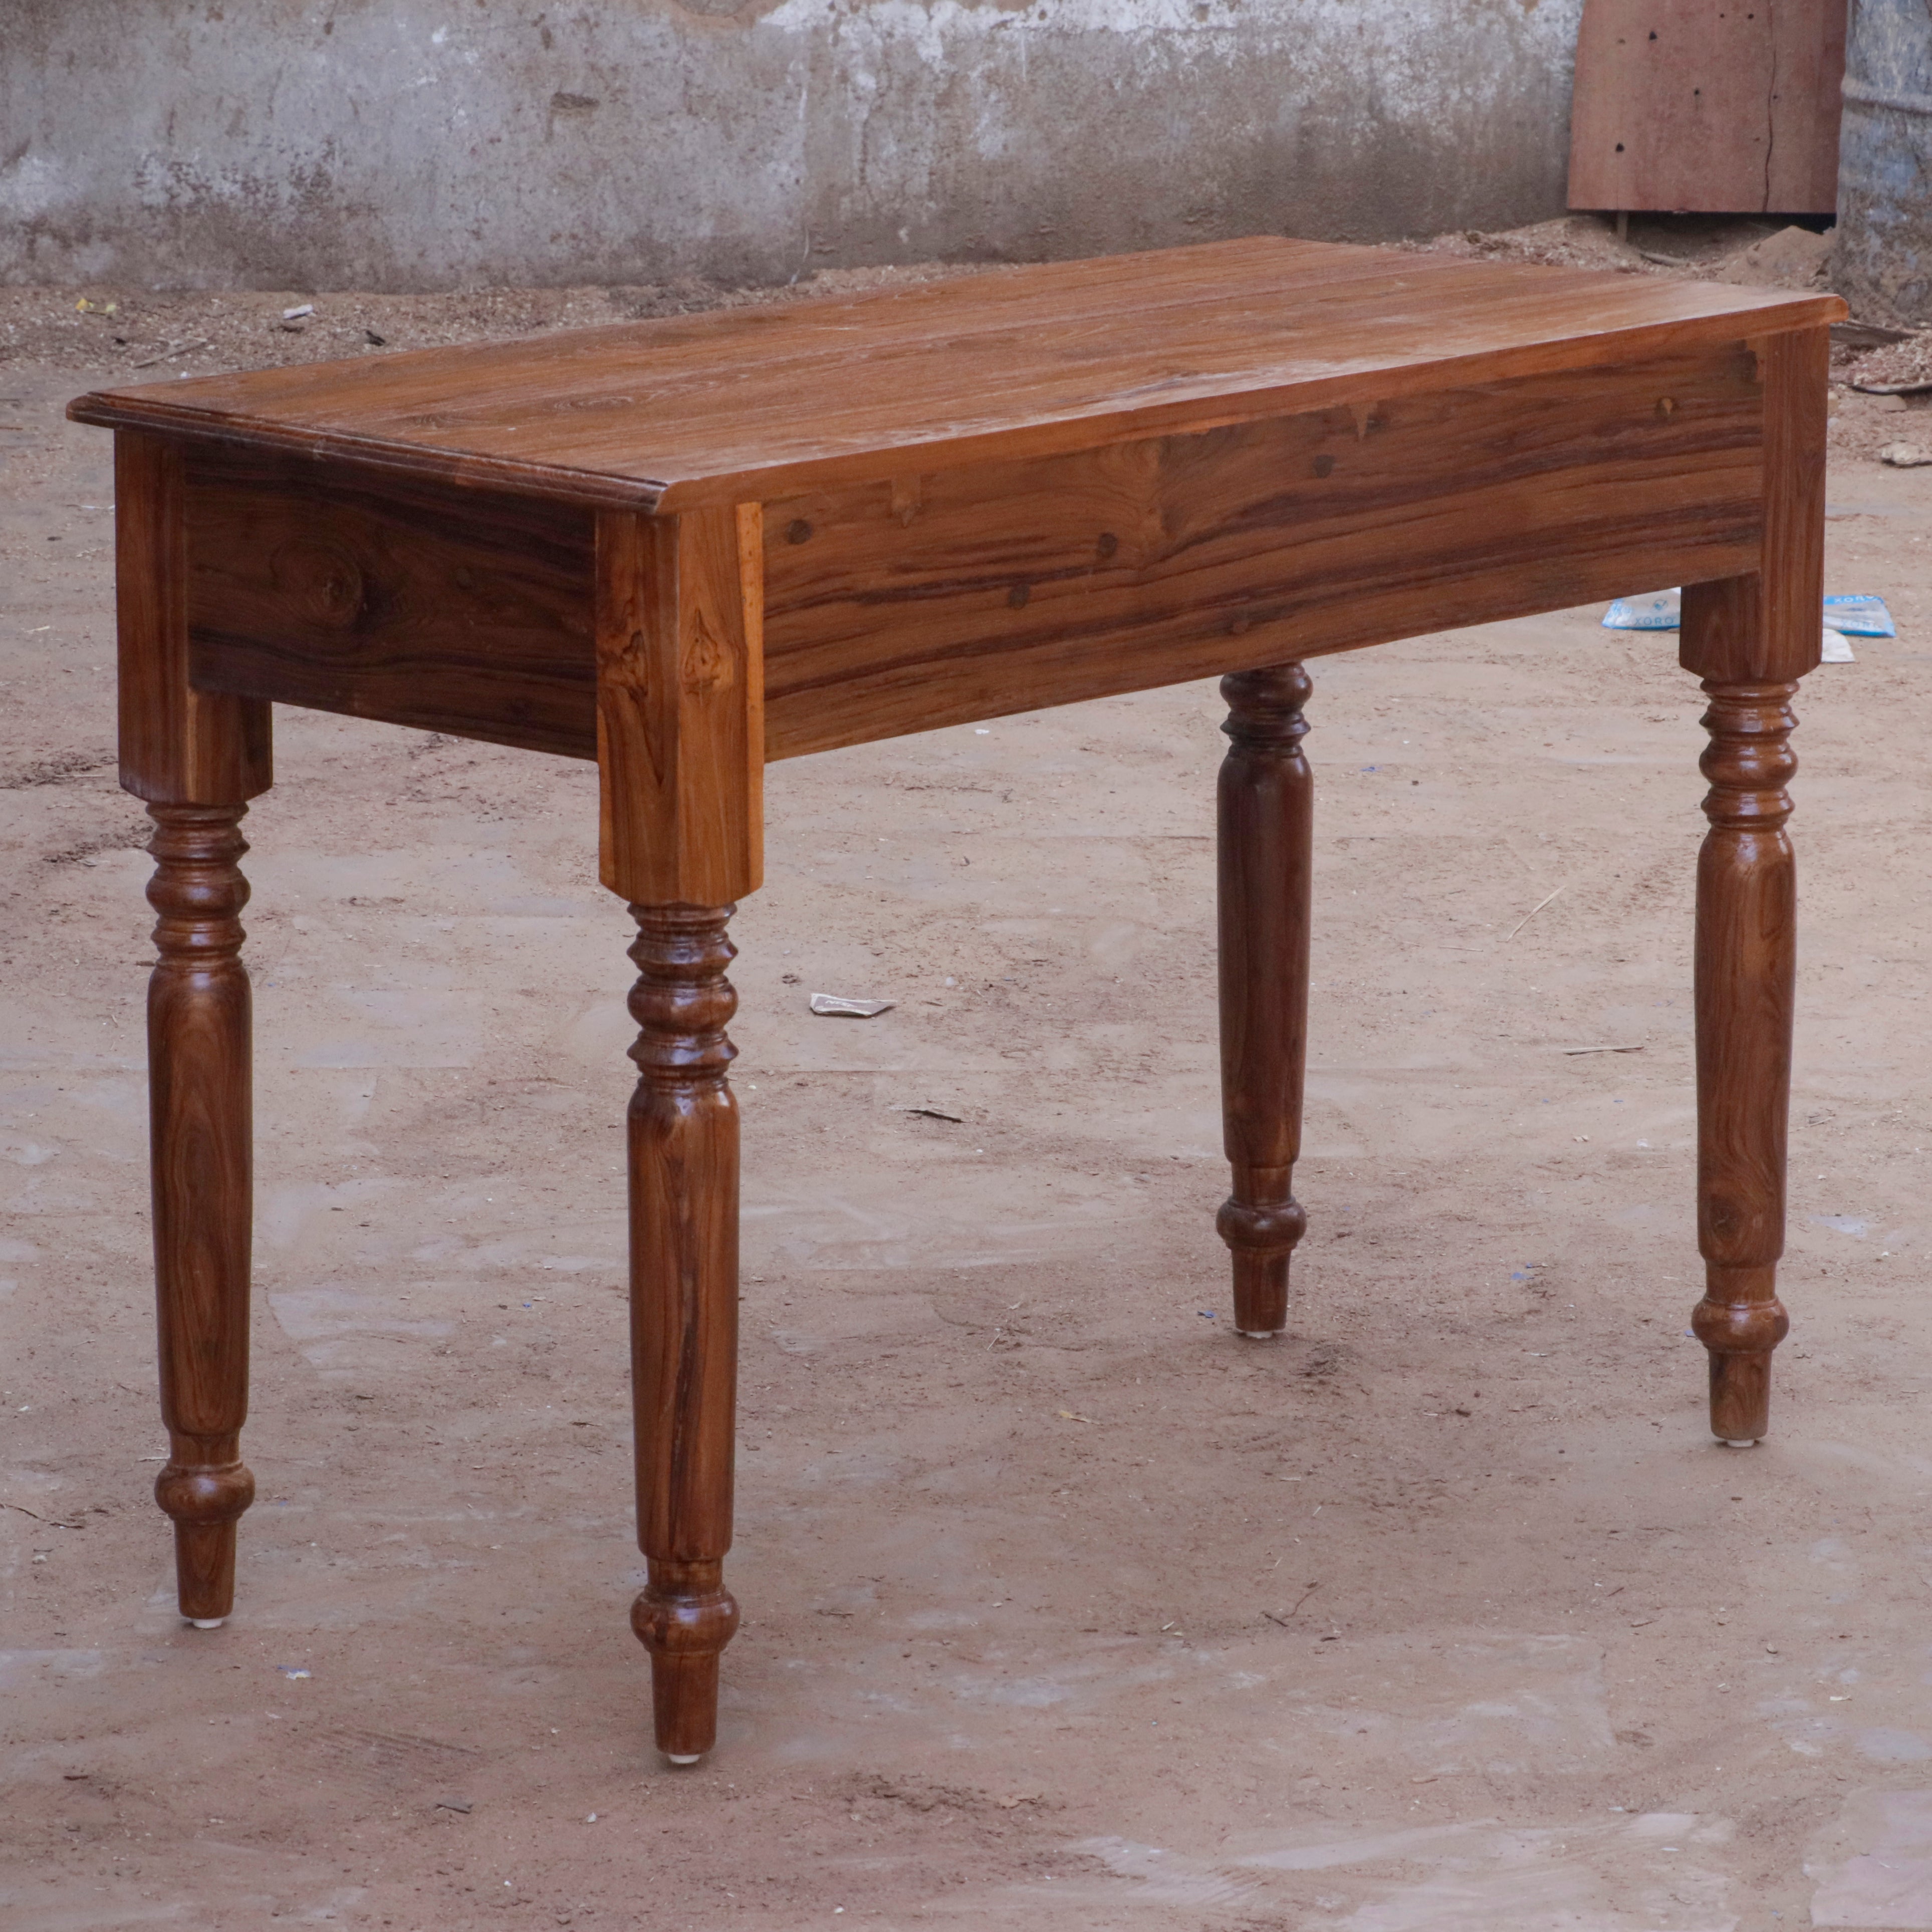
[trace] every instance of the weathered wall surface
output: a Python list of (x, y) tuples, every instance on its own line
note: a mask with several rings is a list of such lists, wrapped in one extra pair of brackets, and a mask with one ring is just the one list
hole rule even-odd
[(938, 257), (1023, 259), (1102, 252), (1263, 230), (1368, 239), (1462, 225), (1507, 226), (1561, 212), (1578, 0), (0, 0), (0, 278), (189, 286), (437, 288), (480, 282), (624, 282), (686, 274), (771, 280), (812, 267)]

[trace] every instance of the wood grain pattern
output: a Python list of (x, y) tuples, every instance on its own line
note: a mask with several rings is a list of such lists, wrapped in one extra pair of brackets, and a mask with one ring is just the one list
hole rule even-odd
[[(1611, 369), (1532, 378), (1040, 460), (902, 476), (875, 485), (782, 500), (765, 511), (763, 546), (740, 545), (738, 567), (764, 570), (764, 755), (772, 758), (1582, 601), (1643, 580), (1694, 580), (1750, 568), (1761, 557), (1762, 361), (1737, 343)], [(338, 468), (310, 490), (301, 462), (224, 454), (194, 458), (188, 494), (194, 676), (202, 686), (588, 758), (596, 752), (587, 512)], [(610, 596), (669, 598), (680, 570), (728, 578), (722, 512), (694, 513), (688, 534), (715, 532), (718, 554), (646, 535), (646, 519), (604, 512)], [(736, 875), (682, 887), (657, 879), (648, 896), (708, 902), (750, 890)], [(610, 630), (613, 716), (632, 635), (669, 635), (627, 622)], [(760, 622), (754, 589), (740, 597), (744, 626)]]
[(1841, 318), (1838, 299), (1259, 237), (1097, 262), (1049, 264), (859, 297), (730, 310), (509, 343), (442, 349), (97, 392), (71, 406), (74, 419), (362, 464), (563, 501), (676, 512), (702, 504), (724, 506), (980, 462), (1030, 458), (1334, 408), (1373, 407), (1418, 392), (1592, 367)]
[(1826, 436), (1829, 332), (1821, 328), (1768, 338), (1754, 344), (1764, 391), (1764, 466), (1761, 546), (1748, 574), (1717, 582), (1685, 582), (1680, 639), (1679, 664), (1700, 678), (1725, 682), (1796, 680), (1816, 666), (1821, 658)]
[(270, 713), (266, 703), (194, 690), (190, 683), (183, 451), (178, 445), (136, 432), (122, 432), (115, 441), (120, 782), (134, 794), (153, 802), (221, 805), (242, 802), (268, 789), (272, 782)]
[(593, 757), (596, 729), (592, 516), (586, 509), (265, 452), (191, 446), (186, 456), (187, 603), (190, 675), (197, 691), (236, 693), (542, 751)]
[(1784, 1240), (1786, 1126), (1795, 993), (1796, 879), (1786, 787), (1796, 766), (1788, 741), (1795, 681), (1820, 661), (1828, 332), (1815, 329), (1758, 344), (1766, 388), (1766, 493), (1762, 551), (1749, 575), (1684, 586), (1679, 656), (1712, 699), (1705, 723), (1713, 736), (1702, 766), (1712, 786), (1703, 806), (1711, 824), (1699, 860), (1696, 964), (1700, 1135), (1699, 1226), (1707, 1284), (1692, 1324), (1711, 1352), (1712, 1427), (1725, 1441), (1757, 1440), (1768, 1426), (1771, 1352), (1789, 1327), (1774, 1280)]
[(1312, 862), (1312, 779), (1300, 744), (1307, 729), (1303, 711), (1312, 686), (1302, 666), (1292, 664), (1226, 677), (1220, 688), (1230, 712), (1222, 728), (1230, 740), (1217, 784), (1217, 904), (1220, 1047), (1225, 1150), (1233, 1171), (1232, 1194), (1218, 1213), (1216, 1227), (1232, 1252), (1234, 1316), (1237, 1331), (1252, 1339), (1271, 1336), (1285, 1327), (1292, 1253), (1306, 1228), (1306, 1214), (1292, 1193), (1293, 1166), (1299, 1156), (1306, 1056)]
[(1713, 578), (1754, 567), (1761, 554), (1763, 397), (1757, 358), (1738, 342), (1617, 367), (1462, 388), (1044, 460), (1000, 463), (776, 500), (766, 508), (766, 752), (772, 758), (1294, 658), (1623, 593), (1631, 583)]
[(640, 933), (629, 953), (639, 972), (628, 1004), (640, 1031), (630, 1053), (640, 1074), (628, 1112), (632, 1365), (639, 1543), (648, 1560), (649, 1582), (633, 1606), (632, 1627), (651, 1654), (657, 1745), (674, 1759), (689, 1762), (715, 1743), (719, 1654), (737, 1628), (739, 1607), (722, 1582), (722, 1563), (731, 1542), (738, 1294), (739, 1124), (725, 1071), (736, 1054), (725, 1030), (737, 1004), (725, 970), (734, 952), (725, 932), (732, 907), (632, 905)]
[(764, 720), (760, 517), (754, 504), (657, 520), (622, 511), (598, 514), (596, 541), (597, 729), (602, 804), (601, 874), (605, 885), (632, 901), (659, 904), (718, 904), (753, 891), (762, 882)]
[(1795, 682), (1724, 685), (1706, 681), (1710, 741), (1700, 764), (1712, 786), (1703, 804), (1710, 825), (1698, 861), (1694, 993), (1699, 1112), (1698, 1228), (1707, 1281), (1691, 1325), (1709, 1352), (1712, 1432), (1729, 1442), (1753, 1442), (1767, 1432), (1772, 1352), (1790, 1327), (1776, 1291), (1776, 1264), (1784, 1246), (1787, 1118), (1796, 984), (1796, 884), (1793, 854), (1785, 827), (1792, 806), (1786, 788), (1797, 766), (1789, 743)]
[(238, 803), (221, 806), (153, 804), (154, 871), (147, 894), (158, 916), (154, 934), (160, 956), (150, 978), (148, 1005), (153, 1227), (163, 1418), (170, 1433), (170, 1457), (155, 1481), (156, 1501), (176, 1524), (178, 1596), (183, 1616), (204, 1624), (224, 1619), (232, 1609), (237, 1520), (254, 1498), (254, 1477), (240, 1460), (239, 1437), (247, 1410), (251, 1222), (250, 996), (239, 916), (249, 895), (238, 862), (248, 848), (238, 827), (247, 808)]
[(1827, 214), (1834, 212), (1847, 0), (1738, 4), (1736, 0), (1586, 0), (1578, 41), (1571, 122), (1569, 205), (1574, 208)]

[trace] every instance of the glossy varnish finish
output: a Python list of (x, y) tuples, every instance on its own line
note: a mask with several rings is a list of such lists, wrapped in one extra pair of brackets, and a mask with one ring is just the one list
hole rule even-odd
[(1679, 581), (1730, 574), (1755, 562), (1759, 539), (1762, 397), (1755, 357), (1736, 343), (1682, 351), (1610, 368), (1511, 378), (1082, 452), (898, 478), (775, 502), (766, 510), (767, 752), (775, 757), (1318, 654), (1618, 594), (1634, 580)]
[(1703, 803), (1709, 826), (1698, 862), (1695, 966), (1699, 1114), (1698, 1226), (1706, 1282), (1692, 1325), (1710, 1352), (1711, 1421), (1714, 1434), (1731, 1443), (1761, 1439), (1768, 1426), (1771, 1353), (1789, 1328), (1774, 1276), (1784, 1238), (1786, 1138), (1796, 979), (1796, 865), (1786, 826), (1796, 760), (1789, 743), (1796, 681), (1820, 661), (1828, 340), (1822, 331), (1770, 339), (1759, 351), (1765, 386), (1766, 533), (1758, 569), (1747, 576), (1685, 587), (1679, 659), (1704, 682), (1710, 742), (1700, 763), (1711, 788)]
[(1784, 1245), (1786, 1142), (1796, 970), (1796, 878), (1792, 850), (1784, 827), (1792, 806), (1785, 787), (1796, 767), (1790, 748), (1792, 682), (1720, 685), (1707, 681), (1708, 747), (1700, 763), (1711, 786), (1703, 807), (1712, 827), (1700, 853), (1695, 977), (1699, 1103), (1698, 1226), (1707, 1287), (1692, 1316), (1694, 1329), (1711, 1354), (1712, 1428), (1726, 1442), (1754, 1442), (1767, 1432), (1771, 1352), (1790, 1327), (1776, 1292), (1775, 1268)]
[(271, 775), (269, 707), (260, 700), (194, 689), (188, 673), (184, 452), (165, 441), (133, 433), (118, 437), (116, 456), (118, 693), (122, 784), (146, 801), (155, 824), (148, 898), (158, 916), (148, 1002), (152, 1203), (162, 1412), (170, 1454), (155, 1483), (156, 1500), (175, 1522), (178, 1604), (184, 1617), (205, 1624), (225, 1619), (232, 1604), (237, 1522), (254, 1493), (238, 1441), (247, 1408), (252, 1195), (250, 998), (239, 916), (248, 895), (238, 863), (247, 848), (238, 829), (248, 799), (268, 788)]
[[(1752, 567), (1760, 543), (1762, 386), (1754, 353), (1736, 341), (1680, 350), (1613, 368), (1536, 375), (1078, 452), (927, 472), (671, 519), (601, 512), (596, 544), (662, 589), (707, 560), (693, 532), (714, 530), (718, 570), (729, 518), (759, 515), (764, 589), (742, 620), (687, 614), (734, 661), (761, 612), (764, 675), (757, 726), (768, 759), (1552, 608), (1618, 593), (1640, 578), (1695, 581)], [(304, 460), (198, 450), (189, 464), (190, 623), (198, 685), (585, 757), (597, 755), (590, 517), (581, 509), (376, 473), (310, 488)]]
[(632, 1364), (639, 1544), (647, 1558), (649, 1582), (633, 1606), (632, 1627), (651, 1654), (657, 1745), (670, 1756), (687, 1761), (711, 1749), (715, 1739), (719, 1654), (738, 1628), (739, 1606), (722, 1583), (722, 1559), (731, 1543), (738, 1298), (739, 1123), (725, 1072), (736, 1054), (725, 1031), (737, 1001), (724, 971), (734, 953), (725, 933), (732, 907), (632, 906), (639, 934), (629, 953), (639, 972), (628, 1004), (640, 1031), (631, 1052), (639, 1076), (628, 1112)]
[(129, 432), (116, 438), (116, 480), (118, 728), (121, 783), (131, 793), (151, 802), (239, 804), (268, 789), (272, 778), (270, 713), (266, 701), (199, 688), (190, 680), (188, 616), (188, 583), (185, 452), (179, 445)]
[(1306, 1228), (1306, 1214), (1292, 1193), (1292, 1169), (1299, 1154), (1306, 1056), (1312, 854), (1312, 778), (1301, 746), (1310, 680), (1298, 663), (1226, 677), (1220, 687), (1230, 711), (1222, 728), (1231, 742), (1220, 769), (1217, 791), (1217, 892), (1220, 1016), (1225, 1149), (1233, 1172), (1232, 1192), (1218, 1214), (1216, 1227), (1232, 1252), (1234, 1316), (1238, 1331), (1253, 1339), (1274, 1334), (1285, 1327), (1291, 1255)]
[(123, 781), (154, 810), (160, 949), (152, 1011), (156, 1247), (170, 1461), (158, 1494), (179, 1526), (183, 1609), (204, 1622), (226, 1612), (243, 1507), (248, 1210), (248, 983), (240, 962), (242, 812), (268, 782), (268, 703), (290, 702), (598, 760), (602, 876), (635, 918), (636, 1086), (628, 1124), (639, 1536), (649, 1572), (632, 1622), (650, 1653), (659, 1746), (686, 1762), (714, 1742), (719, 1657), (739, 1621), (722, 1570), (730, 1541), (739, 1186), (727, 919), (762, 877), (763, 765), (770, 758), (1217, 673), (1230, 709), (1218, 806), (1222, 1081), (1237, 1326), (1258, 1336), (1280, 1330), (1303, 1212), (1293, 1195), (1305, 1063), (1311, 852), (1302, 658), (1675, 580), (1686, 583), (1681, 656), (1708, 698), (1708, 832), (1697, 876), (1699, 1214), (1714, 1427), (1734, 1442), (1762, 1435), (1778, 1305), (1795, 917), (1786, 783), (1792, 691), (1819, 652), (1826, 330), (1836, 300), (1258, 239), (1154, 256), (1028, 268), (874, 296), (85, 398), (72, 413), (118, 428)]
[(844, 299), (730, 310), (540, 338), (162, 383), (92, 394), (74, 406), (75, 419), (446, 478), (558, 500), (662, 511), (778, 498), (922, 470), (1038, 458), (1549, 373), (1604, 368), (1838, 319), (1837, 298), (1258, 238), (1097, 262), (1053, 264)]
[(581, 507), (380, 472), (333, 469), (284, 454), (190, 446), (184, 464), (186, 598), (191, 675), (195, 686), (586, 758), (596, 756), (592, 514)]
[(148, 996), (152, 1202), (162, 1411), (171, 1452), (154, 1484), (157, 1501), (175, 1522), (179, 1608), (196, 1622), (219, 1622), (231, 1612), (234, 1589), (236, 1521), (253, 1501), (254, 1480), (239, 1456), (248, 1392), (251, 1214), (250, 992), (239, 956), (244, 934), (238, 917), (249, 894), (238, 863), (248, 848), (238, 826), (246, 807), (152, 805), (156, 866), (147, 894), (158, 916), (154, 936), (160, 956), (151, 975)]
[(628, 900), (655, 904), (721, 904), (753, 891), (762, 882), (764, 731), (760, 512), (750, 504), (655, 520), (625, 511), (601, 512), (597, 522), (597, 711), (602, 883)]

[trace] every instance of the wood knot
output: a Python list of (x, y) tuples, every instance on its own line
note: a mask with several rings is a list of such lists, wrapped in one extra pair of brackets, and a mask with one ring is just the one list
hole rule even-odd
[(316, 622), (338, 628), (352, 626), (363, 614), (366, 587), (364, 571), (357, 560), (340, 546), (304, 537), (290, 539), (278, 547), (270, 559), (269, 573), (274, 586)]
[(693, 695), (701, 696), (729, 682), (734, 672), (734, 653), (730, 646), (718, 635), (700, 610), (692, 613), (690, 631), (685, 644), (682, 669), (683, 688)]

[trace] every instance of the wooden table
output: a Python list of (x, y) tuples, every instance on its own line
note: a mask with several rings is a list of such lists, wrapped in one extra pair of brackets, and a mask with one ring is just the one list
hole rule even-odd
[(250, 1022), (239, 821), (270, 781), (270, 704), (280, 701), (598, 762), (602, 878), (634, 915), (638, 1083), (628, 1113), (632, 1348), (640, 1541), (650, 1568), (632, 1622), (651, 1654), (658, 1745), (688, 1763), (713, 1744), (719, 1658), (740, 1615), (722, 1578), (732, 1509), (739, 1185), (727, 920), (760, 880), (766, 760), (1222, 673), (1231, 743), (1218, 780), (1222, 1066), (1236, 1327), (1258, 1340), (1284, 1327), (1289, 1260), (1306, 1219), (1293, 1195), (1305, 1053), (1312, 782), (1300, 748), (1311, 656), (1682, 582), (1682, 660), (1709, 699), (1696, 940), (1700, 1235), (1714, 1433), (1746, 1444), (1766, 1431), (1771, 1352), (1788, 1327), (1778, 1298), (1793, 990), (1795, 874), (1785, 827), (1796, 681), (1820, 658), (1826, 367), (1837, 299), (1261, 238), (543, 338), (94, 393), (69, 414), (116, 430), (122, 779), (157, 821), (149, 1039), (161, 1400), (172, 1449), (155, 1492), (175, 1526), (182, 1612), (205, 1628), (231, 1611), (237, 1522), (254, 1492), (239, 1446), (246, 1400), (250, 1226)]

